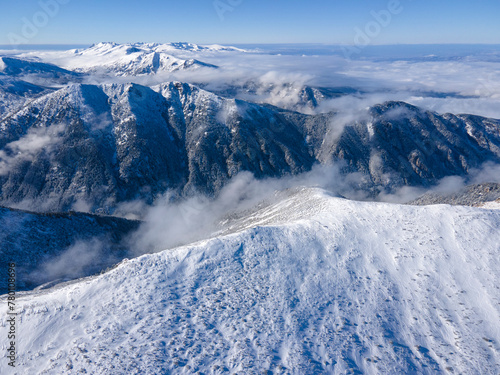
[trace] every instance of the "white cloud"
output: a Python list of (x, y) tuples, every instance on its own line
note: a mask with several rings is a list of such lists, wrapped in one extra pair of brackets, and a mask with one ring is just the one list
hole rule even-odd
[[(299, 88), (304, 85), (335, 88), (349, 87), (362, 91), (356, 97), (372, 105), (388, 100), (402, 100), (438, 112), (467, 113), (500, 118), (500, 64), (494, 52), (477, 54), (460, 50), (457, 56), (454, 49), (442, 50), (442, 58), (434, 51), (432, 56), (419, 56), (416, 52), (409, 55), (401, 52), (399, 60), (397, 50), (385, 56), (374, 47), (370, 54), (361, 56), (356, 60), (346, 60), (342, 55), (290, 55), (268, 54), (264, 52), (227, 52), (176, 50), (169, 49), (168, 53), (182, 59), (195, 59), (219, 66), (219, 69), (205, 68), (175, 72), (165, 72), (153, 75), (125, 77), (88, 76), (85, 82), (97, 84), (108, 82), (131, 82), (151, 86), (170, 81), (177, 81), (200, 84), (209, 90), (223, 90), (230, 87), (239, 89), (238, 96), (245, 99), (290, 108), (300, 99), (297, 94)], [(65, 52), (31, 52), (20, 56), (32, 58), (37, 55), (43, 60), (67, 67), (72, 66), (77, 62), (73, 51)], [(325, 103), (318, 110), (323, 112), (332, 109), (341, 109), (340, 105), (333, 108), (334, 101)], [(255, 92), (247, 92), (249, 81), (257, 86)], [(307, 113), (311, 109), (303, 108)]]
[(86, 241), (79, 240), (62, 252), (39, 266), (36, 270), (31, 273), (29, 277), (32, 281), (38, 284), (42, 284), (48, 282), (68, 280), (85, 276), (100, 271), (102, 267), (108, 266), (117, 261), (107, 249), (109, 249), (109, 243), (104, 239), (94, 238)]
[(49, 127), (37, 128), (30, 128), (26, 134), (18, 140), (8, 143), (0, 152), (0, 176), (8, 174), (12, 169), (17, 167), (20, 163), (33, 160), (33, 159), (39, 152), (43, 151), (47, 153), (53, 152), (55, 148), (62, 140), (62, 136), (65, 130), (65, 124), (57, 124)]

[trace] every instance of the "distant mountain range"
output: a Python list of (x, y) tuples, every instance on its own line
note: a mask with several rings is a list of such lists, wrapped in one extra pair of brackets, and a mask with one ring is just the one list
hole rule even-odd
[(185, 44), (168, 45), (139, 43), (122, 45), (111, 43), (100, 43), (83, 50), (74, 50), (73, 56), (68, 57), (68, 67), (77, 72), (112, 74), (118, 76), (133, 76), (153, 74), (160, 72), (172, 72), (180, 70), (193, 69), (200, 67), (218, 68), (217, 66), (205, 63), (195, 59), (183, 59), (177, 58), (168, 53), (179, 49), (184, 50), (201, 50), (209, 47), (199, 47), (195, 45)]

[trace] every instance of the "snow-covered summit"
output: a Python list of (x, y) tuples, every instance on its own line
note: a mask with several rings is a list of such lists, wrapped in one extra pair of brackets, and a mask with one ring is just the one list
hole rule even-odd
[(203, 67), (218, 68), (214, 65), (200, 61), (194, 57), (176, 57), (176, 52), (187, 50), (193, 51), (197, 51), (210, 47), (203, 47), (185, 43), (179, 44), (164, 44), (146, 43), (120, 44), (107, 42), (95, 44), (86, 49), (74, 50), (69, 51), (63, 58), (59, 57), (66, 68), (79, 72), (92, 73), (101, 73), (119, 76), (131, 76), (155, 74), (161, 72), (172, 72), (189, 69), (195, 69)]
[(218, 52), (221, 51), (244, 52), (246, 51), (237, 47), (220, 45), (221, 44), (202, 45), (185, 42), (157, 43), (151, 43), (143, 42), (123, 44), (112, 42), (101, 42), (92, 45), (89, 49), (98, 49), (103, 50), (125, 46), (143, 49), (149, 49), (157, 52), (162, 51), (162, 52), (189, 51), (197, 52), (202, 51)]
[[(219, 52), (223, 51), (228, 52), (246, 52), (246, 50), (231, 46), (225, 46), (217, 44), (206, 45), (202, 45), (184, 42), (171, 42), (173, 43), (160, 44), (162, 43), (155, 44), (154, 47), (158, 50), (172, 51), (179, 50), (198, 52), (200, 51), (207, 52)], [(143, 44), (142, 42), (137, 44)]]
[[(124, 262), (108, 273), (72, 284), (18, 297), (17, 304), (23, 339), (19, 341), (18, 374), (47, 373), (113, 373), (248, 373), (311, 374), (315, 373), (416, 374), (465, 373), (497, 374), (500, 357), (499, 271), (500, 211), (442, 205), (424, 207), (358, 202), (332, 197), (319, 190), (304, 190), (266, 208), (266, 213), (250, 213), (249, 220), (265, 216), (270, 220), (248, 226), (231, 234)], [(0, 319), (0, 335), (6, 335), (7, 317)], [(1, 360), (0, 372), (6, 372), (7, 360)], [(0, 343), (3, 358), (7, 352), (5, 343)]]

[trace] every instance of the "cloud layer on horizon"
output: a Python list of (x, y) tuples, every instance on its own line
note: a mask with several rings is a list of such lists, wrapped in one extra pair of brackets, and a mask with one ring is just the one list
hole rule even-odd
[[(389, 100), (401, 100), (437, 112), (467, 113), (491, 117), (500, 118), (500, 61), (497, 51), (491, 46), (492, 52), (475, 55), (473, 51), (469, 55), (464, 51), (458, 55), (449, 54), (444, 48), (441, 56), (421, 56), (409, 57), (395, 53), (384, 55), (385, 48), (380, 47), (380, 55), (376, 54), (377, 46), (370, 46), (371, 54), (358, 56), (354, 59), (347, 59), (339, 53), (324, 55), (309, 54), (306, 48), (303, 54), (283, 54), (252, 51), (248, 52), (232, 51), (193, 51), (179, 50), (171, 53), (176, 57), (184, 59), (195, 59), (219, 66), (219, 69), (205, 68), (173, 72), (159, 72), (153, 75), (115, 77), (90, 75), (85, 79), (85, 83), (98, 84), (109, 82), (131, 82), (151, 86), (169, 81), (179, 81), (201, 85), (208, 90), (223, 92), (229, 88), (235, 88), (239, 98), (286, 107), (299, 99), (295, 94), (304, 86), (335, 88), (351, 88), (355, 93), (344, 92), (355, 101), (365, 101), (369, 106)], [(73, 52), (23, 52), (20, 57), (37, 58), (64, 67), (73, 66), (76, 60)], [(341, 110), (340, 103), (332, 101), (319, 107), (316, 111)], [(258, 89), (248, 92), (249, 83), (256, 85)], [(306, 112), (311, 112), (310, 108), (302, 108)]]

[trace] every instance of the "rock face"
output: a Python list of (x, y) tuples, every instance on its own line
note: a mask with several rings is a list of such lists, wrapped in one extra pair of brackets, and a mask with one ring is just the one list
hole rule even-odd
[(239, 100), (225, 99), (190, 85), (177, 83), (171, 83), (154, 88), (166, 99), (170, 106), (169, 110), (178, 129), (184, 130), (184, 146), (188, 160), (189, 178), (186, 187), (213, 193), (219, 190), (229, 178), (244, 170), (254, 173), (257, 177), (278, 176), (289, 173), (296, 174), (310, 169), (314, 161), (300, 132), (277, 111)]
[[(43, 283), (50, 281), (62, 281), (66, 278), (74, 278), (100, 271), (122, 259), (127, 250), (126, 246), (122, 243), (126, 235), (139, 228), (139, 222), (113, 217), (98, 216), (81, 213), (70, 213), (40, 214), (0, 207), (0, 224), (3, 229), (0, 234), (0, 276), (6, 278), (7, 263), (15, 262), (17, 266), (17, 290), (31, 289)], [(6, 293), (6, 285), (1, 285), (0, 294)]]
[(429, 186), (445, 176), (454, 175), (464, 176), (473, 168), (477, 168), (487, 161), (500, 162), (500, 121), (471, 115), (436, 114), (402, 102), (388, 102), (373, 107), (363, 119), (340, 126), (327, 115), (311, 116), (298, 116), (294, 114), (285, 114), (291, 121), (298, 123), (302, 133), (308, 140), (315, 158), (322, 163), (341, 160), (346, 162), (345, 172), (361, 172), (366, 178), (366, 186), (377, 190), (381, 187), (389, 191), (400, 186)]
[(214, 195), (232, 177), (241, 171), (250, 171), (258, 178), (296, 174), (309, 170), (317, 163), (343, 162), (345, 173), (359, 172), (363, 178), (359, 186), (373, 194), (394, 189), (404, 185), (427, 186), (448, 175), (463, 175), (487, 161), (500, 162), (500, 121), (467, 115), (438, 115), (401, 102), (390, 102), (373, 107), (363, 119), (340, 125), (335, 113), (308, 115), (233, 99), (223, 98), (189, 84), (172, 82), (150, 88), (134, 84), (88, 85), (71, 85), (33, 101), (22, 109), (0, 122), (0, 194), (2, 203), (31, 209), (68, 210), (77, 205), (93, 212), (110, 213), (121, 202), (139, 199), (151, 202), (155, 197), (169, 189), (184, 193), (196, 191)]
[[(242, 170), (249, 170), (259, 177), (301, 173), (311, 168), (314, 161), (300, 133), (277, 112), (254, 104), (221, 98), (187, 84), (171, 83), (156, 87), (156, 91), (136, 84), (95, 86), (89, 85), (72, 85), (37, 100), (0, 124), (0, 147), (3, 151), (0, 181), (2, 201), (12, 204), (26, 200), (48, 210), (66, 210), (79, 201), (87, 202), (91, 211), (108, 212), (119, 202), (141, 198), (150, 202), (155, 196), (169, 189), (187, 190), (196, 189), (210, 194), (219, 190), (229, 178)], [(18, 156), (15, 151), (31, 146), (27, 155)]]
[(481, 206), (485, 203), (498, 201), (500, 198), (500, 184), (496, 183), (485, 183), (483, 184), (476, 184), (465, 187), (454, 193), (428, 193), (408, 203), (410, 204), (419, 205), (443, 204), (458, 205), (477, 206)]

